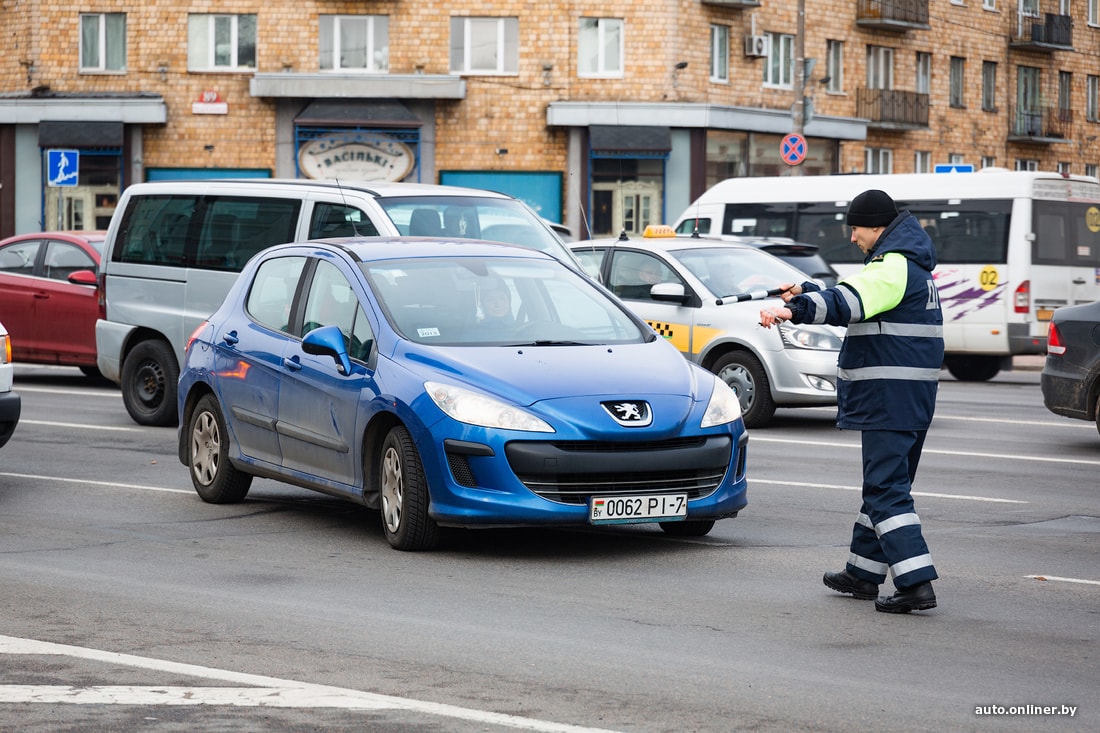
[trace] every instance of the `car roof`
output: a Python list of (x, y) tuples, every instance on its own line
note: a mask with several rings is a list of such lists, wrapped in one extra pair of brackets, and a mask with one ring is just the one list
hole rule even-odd
[(105, 240), (106, 236), (106, 231), (102, 230), (51, 230), (47, 231), (25, 233), (16, 235), (0, 240), (0, 245), (23, 240), (47, 238), (68, 239), (80, 239), (89, 242), (101, 242)]
[(277, 245), (263, 251), (268, 252), (294, 247), (331, 246), (347, 252), (360, 261), (371, 261), (398, 258), (437, 257), (509, 257), (542, 259), (553, 262), (562, 262), (548, 253), (520, 245), (482, 240), (417, 237), (368, 237), (364, 236), (318, 240)]
[(256, 178), (225, 178), (219, 179), (174, 180), (137, 183), (129, 187), (136, 190), (151, 191), (161, 188), (178, 190), (182, 187), (194, 187), (199, 190), (209, 187), (229, 186), (236, 187), (243, 185), (267, 188), (313, 188), (338, 191), (342, 190), (362, 192), (377, 198), (409, 196), (475, 196), (505, 200), (517, 200), (510, 196), (494, 191), (446, 185), (408, 182), (384, 182), (324, 179)]
[(744, 242), (727, 240), (713, 237), (677, 234), (669, 227), (650, 225), (641, 236), (636, 235), (632, 237), (623, 232), (616, 238), (607, 238), (593, 239), (570, 243), (568, 246), (574, 251), (582, 251), (590, 247), (630, 246), (653, 251), (686, 250), (719, 247), (728, 247), (738, 249), (759, 249)]

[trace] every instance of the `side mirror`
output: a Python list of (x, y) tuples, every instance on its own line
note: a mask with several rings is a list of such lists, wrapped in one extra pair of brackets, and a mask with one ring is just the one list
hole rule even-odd
[(81, 285), (86, 285), (97, 286), (97, 276), (95, 272), (91, 270), (79, 270), (71, 273), (67, 279), (70, 283)]
[(674, 282), (660, 283), (653, 285), (650, 291), (650, 296), (653, 300), (661, 302), (673, 302), (684, 304), (688, 298), (682, 283)]
[(339, 328), (335, 326), (324, 326), (312, 330), (303, 337), (302, 348), (305, 353), (313, 355), (327, 355), (333, 358), (342, 374), (349, 375), (351, 371), (351, 365), (350, 358), (347, 352), (343, 335)]

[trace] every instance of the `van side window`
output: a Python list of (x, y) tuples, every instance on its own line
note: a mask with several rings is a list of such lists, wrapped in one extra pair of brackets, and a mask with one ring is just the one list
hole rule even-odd
[(118, 235), (119, 244), (114, 250), (115, 261), (181, 267), (186, 265), (188, 230), (198, 203), (198, 196), (144, 196), (133, 198), (123, 216)]
[(310, 225), (308, 239), (361, 236), (378, 236), (377, 228), (364, 212), (357, 208), (339, 204), (325, 203), (317, 203), (314, 208)]
[(280, 257), (268, 260), (259, 267), (251, 286), (246, 305), (246, 309), (250, 316), (260, 324), (285, 333), (289, 333), (289, 313), (300, 276), (306, 261), (305, 257)]
[(281, 198), (214, 197), (206, 199), (206, 212), (199, 236), (194, 265), (205, 269), (239, 271), (251, 256), (272, 245), (293, 241), (301, 203), (299, 199)]

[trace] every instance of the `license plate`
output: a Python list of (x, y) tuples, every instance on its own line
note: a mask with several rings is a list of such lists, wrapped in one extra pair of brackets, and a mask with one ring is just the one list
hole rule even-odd
[(1053, 309), (1037, 309), (1036, 313), (1036, 317), (1038, 321), (1050, 321), (1052, 318), (1054, 313)]
[(590, 504), (590, 522), (594, 524), (607, 523), (631, 523), (661, 521), (670, 521), (685, 518), (687, 513), (687, 494), (674, 494), (672, 495), (649, 495), (602, 497), (592, 497)]

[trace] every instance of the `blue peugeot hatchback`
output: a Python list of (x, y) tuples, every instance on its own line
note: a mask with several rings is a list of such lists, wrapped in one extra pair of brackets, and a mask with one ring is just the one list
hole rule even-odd
[(386, 538), (398, 550), (426, 550), (437, 544), (440, 528), (657, 522), (669, 534), (699, 536), (746, 506), (746, 433), (736, 396), (722, 381), (690, 362), (593, 280), (544, 253), (511, 245), (404, 238), (351, 238), (274, 246), (252, 257), (222, 305), (191, 336), (179, 382), (179, 454), (201, 499), (215, 504), (243, 501), (254, 476), (275, 479), (379, 509)]

